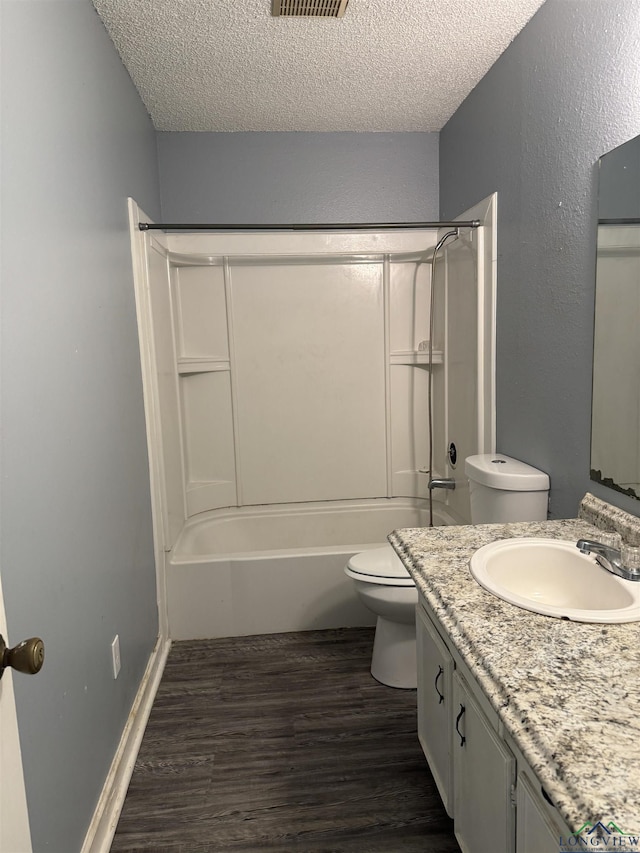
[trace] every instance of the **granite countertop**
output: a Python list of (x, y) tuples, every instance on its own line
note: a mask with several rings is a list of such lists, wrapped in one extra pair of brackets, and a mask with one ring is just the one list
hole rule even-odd
[(614, 821), (624, 832), (640, 832), (640, 623), (612, 624), (585, 624), (543, 616), (516, 607), (485, 591), (471, 576), (468, 560), (479, 547), (499, 539), (531, 536), (576, 541), (580, 537), (602, 539), (602, 533), (632, 529), (640, 536), (640, 520), (614, 509), (588, 494), (582, 502), (579, 518), (557, 521), (395, 530), (388, 538), (462, 657), (571, 830), (577, 833), (586, 821)]

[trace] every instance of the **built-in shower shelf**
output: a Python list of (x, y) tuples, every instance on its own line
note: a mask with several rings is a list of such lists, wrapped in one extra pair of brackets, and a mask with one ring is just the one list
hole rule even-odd
[(186, 374), (221, 371), (230, 371), (230, 361), (211, 358), (179, 358), (177, 362), (179, 374)]
[[(390, 353), (390, 363), (393, 365), (409, 365), (428, 366), (430, 361), (428, 351), (424, 350), (418, 351), (394, 351)], [(432, 361), (434, 365), (443, 363), (443, 352), (439, 350), (434, 350), (432, 354)]]

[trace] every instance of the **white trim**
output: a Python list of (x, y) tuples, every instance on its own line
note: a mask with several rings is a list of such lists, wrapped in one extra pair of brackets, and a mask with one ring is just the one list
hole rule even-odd
[[(169, 252), (184, 256), (182, 260), (187, 261), (189, 255), (199, 255), (205, 258), (241, 257), (256, 256), (298, 256), (351, 255), (374, 254), (382, 261), (382, 255), (400, 253), (417, 254), (421, 257), (437, 243), (438, 228), (412, 230), (384, 231), (350, 231), (347, 223), (344, 232), (244, 232), (208, 233), (204, 232), (190, 233), (185, 232), (162, 234)], [(162, 232), (153, 231), (156, 236)]]
[(84, 842), (81, 853), (109, 853), (147, 722), (161, 679), (171, 645), (170, 640), (159, 637), (151, 655), (128, 717), (119, 745), (114, 757)]
[[(478, 403), (476, 414), (477, 441), (478, 453), (484, 453), (487, 446), (486, 423), (487, 396), (488, 390), (486, 386), (486, 362), (485, 349), (487, 345), (487, 333), (485, 313), (486, 272), (484, 263), (485, 249), (484, 228), (480, 226), (477, 230), (476, 266), (477, 272), (476, 310), (477, 323), (476, 356), (477, 395)], [(492, 452), (490, 447), (487, 452)]]
[(384, 356), (385, 433), (386, 455), (386, 476), (387, 498), (393, 497), (392, 421), (391, 400), (391, 348), (390, 315), (391, 283), (390, 257), (387, 253), (384, 257), (383, 272), (383, 314), (384, 340), (383, 344)]
[[(446, 242), (443, 246), (443, 263), (442, 267), (443, 287), (443, 412), (443, 430), (442, 437), (444, 441), (440, 451), (442, 455), (433, 462), (433, 470), (429, 472), (429, 477), (437, 477), (442, 469), (445, 477), (449, 476), (450, 470), (448, 451), (448, 446), (450, 441), (449, 424), (449, 367), (451, 355), (449, 337), (449, 256), (448, 252), (450, 247)], [(433, 262), (431, 269), (431, 287), (435, 289), (437, 267)], [(447, 491), (445, 501), (447, 507), (451, 501), (451, 496)], [(434, 336), (435, 338), (436, 319), (434, 315), (433, 322)], [(431, 304), (435, 313), (436, 305), (435, 300), (431, 300)], [(433, 418), (433, 428), (435, 433), (435, 418)], [(430, 380), (433, 384), (433, 371)]]
[[(164, 559), (166, 543), (170, 538), (169, 531), (168, 511), (165, 503), (164, 470), (162, 455), (152, 450), (159, 445), (158, 393), (154, 383), (153, 365), (155, 358), (153, 351), (153, 336), (151, 330), (151, 315), (148, 297), (148, 278), (144, 236), (136, 226), (140, 219), (149, 220), (133, 199), (129, 198), (128, 203), (133, 277), (138, 329), (146, 429), (153, 528), (154, 554), (156, 573), (156, 593), (160, 636), (167, 637), (168, 630), (165, 559)], [(152, 241), (155, 250), (167, 253), (162, 243), (154, 237)]]
[(228, 257), (224, 257), (224, 282), (227, 328), (227, 344), (229, 357), (230, 375), (231, 405), (234, 451), (236, 505), (243, 506), (243, 499), (242, 460), (240, 445), (239, 401), (238, 388), (238, 372), (236, 365), (235, 331), (233, 305), (233, 284), (231, 270)]
[(478, 453), (494, 453), (496, 445), (496, 329), (497, 275), (497, 193), (495, 192), (455, 218), (465, 221), (472, 219), (480, 220), (482, 226), (477, 229), (478, 239), (477, 255), (478, 261), (478, 395)]

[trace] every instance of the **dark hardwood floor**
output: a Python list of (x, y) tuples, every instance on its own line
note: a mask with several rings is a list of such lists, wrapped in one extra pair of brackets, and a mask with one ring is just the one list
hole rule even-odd
[(304, 853), (460, 853), (416, 736), (416, 692), (383, 687), (369, 673), (373, 629), (343, 629), (175, 643), (153, 708), (111, 850), (174, 853), (216, 853), (226, 851), (293, 851)]

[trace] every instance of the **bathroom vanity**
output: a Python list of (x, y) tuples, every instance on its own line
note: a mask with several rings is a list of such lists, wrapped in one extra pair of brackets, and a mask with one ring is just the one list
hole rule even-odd
[(420, 598), (417, 610), (418, 662), (418, 735), (448, 813), (454, 818), (456, 835), (464, 853), (512, 853), (553, 853), (582, 843), (573, 834), (586, 838), (591, 825), (614, 826), (625, 834), (640, 830), (640, 703), (637, 692), (640, 669), (640, 623), (588, 624), (546, 617), (511, 605), (483, 589), (471, 575), (468, 562), (477, 549), (495, 540), (532, 536), (572, 541), (602, 538), (603, 531), (639, 533), (640, 520), (587, 495), (576, 520), (399, 530), (388, 537), (418, 586)]

